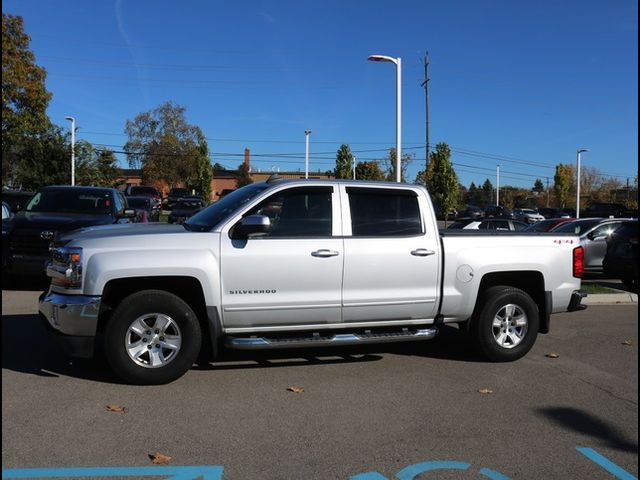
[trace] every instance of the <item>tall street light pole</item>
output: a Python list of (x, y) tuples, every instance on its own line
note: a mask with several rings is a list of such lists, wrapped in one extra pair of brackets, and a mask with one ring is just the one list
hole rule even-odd
[(75, 118), (70, 116), (65, 117), (65, 119), (71, 122), (71, 185), (74, 186), (75, 184)]
[(367, 60), (374, 61), (381, 61), (394, 63), (396, 66), (397, 79), (396, 80), (396, 130), (396, 182), (401, 183), (401, 160), (402, 156), (401, 145), (401, 139), (402, 125), (401, 121), (402, 99), (402, 62), (400, 57), (396, 58), (382, 55), (370, 55)]
[(499, 200), (500, 180), (500, 166), (498, 163), (497, 168), (497, 177), (496, 196), (496, 206), (499, 206)]
[(589, 151), (587, 149), (577, 149), (577, 172), (576, 177), (577, 175), (576, 198), (576, 218), (580, 218), (580, 180), (581, 154)]
[(305, 142), (306, 146), (305, 153), (305, 179), (308, 179), (309, 165), (309, 137), (311, 133), (311, 130), (305, 130)]

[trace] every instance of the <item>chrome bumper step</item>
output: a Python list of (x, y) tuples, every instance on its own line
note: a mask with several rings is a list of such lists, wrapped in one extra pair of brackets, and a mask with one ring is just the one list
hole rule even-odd
[(382, 332), (368, 331), (360, 333), (344, 333), (328, 335), (321, 335), (317, 333), (306, 336), (270, 338), (254, 336), (246, 337), (236, 337), (230, 336), (225, 338), (225, 344), (227, 348), (240, 350), (298, 348), (347, 345), (353, 345), (428, 340), (434, 338), (437, 334), (436, 328), (414, 330), (404, 329), (400, 331), (388, 332)]

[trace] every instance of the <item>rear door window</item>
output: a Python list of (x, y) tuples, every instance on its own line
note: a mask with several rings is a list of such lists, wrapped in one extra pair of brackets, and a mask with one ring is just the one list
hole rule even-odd
[(417, 194), (410, 190), (349, 187), (346, 189), (349, 199), (351, 218), (352, 236), (356, 237), (385, 236), (413, 236), (422, 234), (423, 230)]

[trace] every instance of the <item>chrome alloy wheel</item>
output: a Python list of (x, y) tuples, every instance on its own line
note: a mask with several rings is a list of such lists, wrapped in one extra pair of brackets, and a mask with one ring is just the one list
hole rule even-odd
[(180, 330), (176, 322), (168, 316), (160, 313), (150, 313), (139, 317), (130, 324), (125, 337), (125, 347), (129, 356), (137, 365), (147, 368), (162, 368), (175, 359), (181, 349), (182, 339)]
[(513, 304), (507, 304), (500, 308), (493, 320), (492, 329), (494, 338), (496, 342), (500, 347), (510, 349), (515, 347), (521, 343), (527, 333), (528, 327), (528, 321), (527, 316), (520, 306)]

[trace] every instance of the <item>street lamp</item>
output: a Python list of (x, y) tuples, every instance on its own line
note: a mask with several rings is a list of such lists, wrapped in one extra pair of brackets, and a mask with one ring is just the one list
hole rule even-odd
[(496, 206), (499, 206), (499, 201), (500, 181), (500, 166), (498, 163), (497, 167), (496, 178), (497, 178), (496, 195)]
[(583, 153), (588, 152), (588, 149), (577, 149), (577, 182), (576, 193), (577, 191), (576, 200), (576, 218), (580, 218), (580, 177), (581, 155)]
[(74, 186), (75, 184), (75, 118), (70, 116), (65, 117), (65, 119), (71, 122), (71, 185)]
[(309, 165), (309, 135), (311, 134), (311, 130), (305, 130), (305, 141), (306, 145), (305, 156), (305, 179), (308, 179)]
[(397, 104), (396, 109), (396, 181), (401, 183), (401, 133), (402, 127), (401, 123), (402, 95), (402, 76), (401, 69), (402, 62), (400, 57), (396, 58), (382, 55), (370, 55), (367, 60), (374, 61), (381, 61), (395, 63), (397, 72), (396, 89)]

